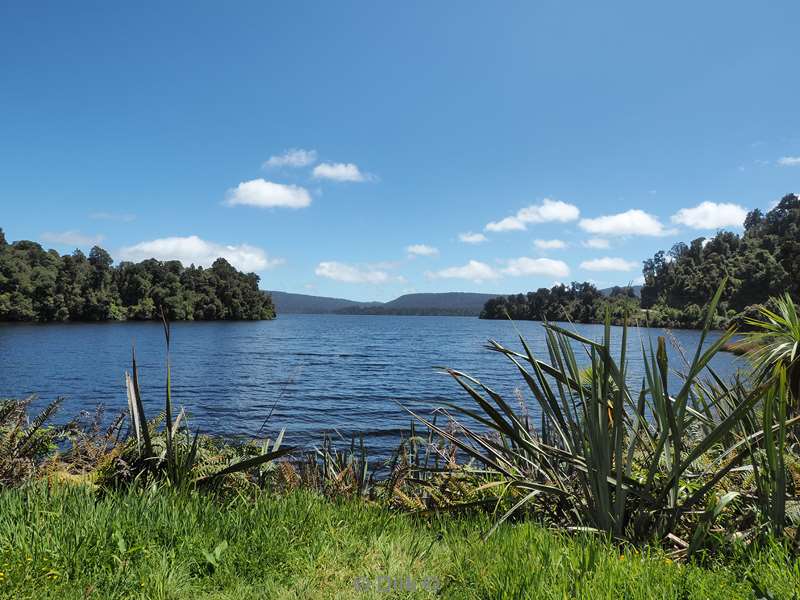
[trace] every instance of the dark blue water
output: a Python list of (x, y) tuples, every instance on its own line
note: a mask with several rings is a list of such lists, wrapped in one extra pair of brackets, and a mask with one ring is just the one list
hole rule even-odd
[[(261, 436), (272, 435), (285, 426), (287, 443), (309, 446), (320, 442), (323, 432), (339, 431), (345, 438), (354, 432), (364, 432), (376, 454), (383, 454), (398, 441), (398, 432), (408, 428), (410, 419), (397, 402), (424, 413), (443, 402), (471, 403), (453, 379), (434, 370), (435, 365), (447, 366), (470, 373), (509, 397), (525, 385), (508, 359), (482, 348), (489, 337), (518, 348), (515, 327), (520, 329), (537, 355), (545, 356), (543, 329), (538, 322), (483, 321), (476, 318), (300, 315), (285, 315), (272, 322), (190, 322), (172, 324), (172, 377), (174, 402), (188, 410), (192, 427), (208, 433), (255, 436), (274, 405), (275, 409)], [(65, 400), (59, 416), (63, 420), (103, 403), (110, 415), (127, 407), (123, 373), (130, 368), (131, 345), (136, 346), (143, 397), (149, 416), (155, 416), (164, 405), (165, 349), (162, 326), (156, 323), (105, 323), (99, 324), (0, 325), (0, 398), (36, 394), (42, 404), (63, 395)], [(663, 334), (662, 329), (630, 331), (630, 375), (639, 379), (643, 376), (640, 347), (641, 339)], [(712, 363), (723, 376), (731, 376), (738, 363), (731, 355), (721, 354)], [(701, 334), (695, 331), (674, 331), (675, 339), (692, 353)], [(578, 332), (595, 340), (602, 336), (602, 325), (577, 325)], [(677, 352), (670, 346), (671, 364), (681, 367)]]

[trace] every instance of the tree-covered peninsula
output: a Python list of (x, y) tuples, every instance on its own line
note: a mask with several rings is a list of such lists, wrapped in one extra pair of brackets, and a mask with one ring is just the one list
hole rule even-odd
[(145, 320), (160, 318), (161, 308), (169, 320), (257, 320), (275, 318), (275, 312), (271, 297), (260, 290), (258, 274), (239, 272), (224, 259), (218, 258), (210, 268), (182, 265), (180, 261), (162, 261), (150, 259), (138, 263), (124, 262), (115, 265), (108, 252), (95, 245), (87, 256), (79, 250), (63, 256), (54, 250), (46, 250), (38, 243), (25, 240), (8, 243), (0, 228), (0, 321), (32, 321), (37, 322), (68, 321)]
[(625, 313), (643, 324), (661, 327), (688, 328), (702, 328), (706, 303), (726, 277), (726, 286), (717, 310), (715, 325), (721, 328), (733, 323), (742, 324), (743, 317), (757, 315), (761, 306), (769, 305), (769, 298), (788, 292), (795, 301), (800, 301), (800, 195), (790, 194), (783, 197), (772, 209), (765, 213), (757, 209), (747, 214), (742, 235), (728, 231), (720, 231), (711, 238), (699, 237), (688, 243), (677, 243), (668, 251), (660, 251), (643, 263), (643, 284), (640, 301), (629, 288), (616, 288), (606, 296), (590, 283), (575, 283), (488, 300), (480, 318), (530, 320), (568, 320), (585, 323), (603, 321), (607, 307), (611, 309), (612, 321), (619, 323)]

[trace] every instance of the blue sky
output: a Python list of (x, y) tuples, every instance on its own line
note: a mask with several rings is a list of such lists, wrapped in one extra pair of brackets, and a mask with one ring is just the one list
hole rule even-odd
[(602, 286), (637, 280), (642, 260), (680, 240), (711, 235), (720, 227), (735, 229), (745, 209), (767, 208), (785, 194), (800, 191), (800, 65), (799, 2), (396, 2), (203, 2), (75, 3), (3, 2), (0, 14), (0, 223), (9, 239), (35, 239), (64, 253), (99, 241), (116, 258), (173, 257), (204, 264), (221, 252), (239, 267), (260, 272), (264, 288), (363, 299), (390, 299), (404, 292), (460, 290), (511, 293), (574, 280), (591, 280)]

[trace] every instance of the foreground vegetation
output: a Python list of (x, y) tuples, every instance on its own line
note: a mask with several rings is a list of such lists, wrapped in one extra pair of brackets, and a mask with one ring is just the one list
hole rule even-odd
[(222, 258), (217, 259), (210, 268), (184, 266), (178, 261), (145, 260), (139, 263), (122, 262), (115, 267), (109, 253), (96, 245), (86, 257), (79, 249), (68, 255), (61, 256), (54, 250), (45, 251), (38, 243), (25, 240), (8, 243), (0, 228), (0, 321), (75, 321), (140, 320), (159, 319), (162, 310), (170, 320), (253, 320), (275, 318), (275, 312), (271, 297), (259, 290), (259, 278), (255, 273), (245, 274), (238, 271)]
[[(381, 591), (368, 588), (382, 577), (434, 578), (446, 597), (731, 597), (796, 598), (800, 575), (800, 320), (790, 295), (770, 300), (776, 310), (761, 309), (759, 318), (750, 320), (751, 368), (730, 381), (720, 379), (709, 362), (734, 333), (731, 329), (712, 341), (707, 336), (726, 286), (724, 279), (708, 306), (705, 327), (696, 349), (681, 349), (683, 364), (669, 364), (665, 336), (638, 352), (644, 374), (640, 382), (629, 378), (628, 327), (621, 329), (621, 345), (613, 340), (608, 310), (602, 339), (594, 340), (546, 322), (546, 347), (532, 350), (521, 337), (518, 351), (490, 341), (487, 348), (506, 358), (521, 387), (511, 401), (465, 373), (447, 369), (471, 403), (448, 403), (427, 414), (413, 414), (412, 428), (383, 470), (375, 472), (362, 439), (341, 450), (327, 437), (319, 448), (306, 453), (283, 444), (284, 431), (273, 440), (232, 443), (192, 432), (186, 412), (174, 409), (170, 383), (170, 326), (164, 321), (167, 354), (164, 411), (153, 418), (144, 412), (135, 357), (126, 379), (129, 408), (104, 431), (98, 417), (88, 424), (46, 425), (55, 405), (28, 422), (26, 401), (0, 404), (0, 482), (10, 489), (0, 494), (0, 552), (6, 557), (2, 579), (19, 591), (39, 581), (38, 595), (130, 595), (138, 582), (141, 597), (181, 597), (202, 591), (213, 597), (299, 594), (308, 597), (350, 597), (363, 592), (380, 598)], [(540, 417), (533, 423), (528, 403), (535, 403)]]
[(642, 325), (677, 328), (703, 328), (706, 303), (724, 279), (726, 283), (712, 325), (722, 330), (731, 325), (743, 326), (747, 319), (758, 315), (761, 306), (767, 306), (770, 298), (787, 292), (796, 302), (800, 299), (800, 195), (785, 195), (766, 215), (756, 208), (747, 215), (742, 235), (722, 230), (712, 238), (700, 237), (688, 243), (676, 243), (668, 252), (660, 251), (644, 262), (640, 301), (630, 288), (616, 288), (606, 297), (591, 283), (576, 283), (493, 299), (486, 303), (481, 318), (497, 319), (568, 321), (584, 323), (603, 322), (607, 311), (611, 312), (613, 323), (621, 324), (626, 314)]
[[(276, 598), (384, 598), (388, 597), (473, 599), (498, 598), (627, 598), (631, 599), (670, 598), (792, 598), (800, 586), (800, 563), (774, 544), (755, 553), (742, 546), (733, 548), (725, 560), (710, 559), (704, 567), (675, 563), (662, 551), (619, 546), (589, 534), (565, 535), (528, 523), (503, 526), (486, 542), (480, 536), (492, 523), (486, 514), (421, 518), (390, 512), (355, 499), (333, 501), (303, 490), (280, 496), (264, 494), (252, 499), (236, 498), (223, 503), (207, 495), (176, 492), (166, 488), (135, 489), (98, 496), (84, 486), (39, 484), (0, 494), (0, 597), (21, 599), (124, 598)], [(390, 595), (384, 590), (389, 577), (396, 590)]]

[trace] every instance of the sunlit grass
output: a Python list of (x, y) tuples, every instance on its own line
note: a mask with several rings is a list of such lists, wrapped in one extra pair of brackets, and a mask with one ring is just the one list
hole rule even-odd
[(354, 584), (357, 578), (393, 577), (396, 581), (434, 577), (442, 584), (441, 598), (753, 598), (755, 589), (767, 590), (776, 598), (790, 598), (800, 586), (800, 564), (791, 562), (780, 547), (762, 548), (756, 555), (741, 554), (711, 568), (673, 563), (658, 549), (642, 553), (606, 542), (602, 536), (571, 536), (550, 532), (530, 522), (504, 525), (485, 543), (480, 536), (492, 523), (486, 516), (416, 518), (376, 507), (358, 500), (337, 502), (303, 491), (280, 497), (262, 496), (255, 501), (235, 500), (222, 504), (207, 495), (166, 490), (111, 493), (100, 498), (85, 487), (37, 485), (0, 492), (0, 598), (35, 598), (338, 598), (435, 597), (429, 590), (410, 593), (358, 592)]

